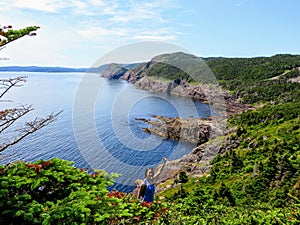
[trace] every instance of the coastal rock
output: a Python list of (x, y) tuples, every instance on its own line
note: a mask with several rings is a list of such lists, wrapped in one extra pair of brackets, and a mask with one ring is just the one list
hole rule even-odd
[(157, 185), (156, 192), (158, 193), (163, 191), (169, 188), (174, 188), (179, 185), (175, 181), (180, 171), (184, 171), (188, 176), (195, 177), (207, 176), (206, 172), (211, 168), (210, 162), (215, 156), (219, 152), (222, 145), (223, 141), (222, 139), (215, 138), (215, 139), (200, 145), (194, 149), (190, 153), (185, 155), (181, 159), (171, 161), (167, 161), (165, 168), (162, 173), (159, 177), (157, 181)]
[(241, 113), (249, 109), (254, 109), (249, 105), (240, 103), (238, 99), (227, 91), (222, 90), (220, 93), (214, 93), (215, 89), (207, 85), (192, 85), (188, 84), (185, 80), (180, 79), (176, 79), (171, 82), (157, 80), (147, 77), (139, 77), (139, 79), (135, 79), (134, 84), (136, 88), (152, 92), (159, 92), (177, 96), (185, 97), (190, 98), (201, 101), (201, 102), (210, 104), (210, 106), (224, 114), (223, 116), (227, 116)]
[(129, 70), (125, 68), (118, 64), (116, 64), (112, 63), (112, 64), (107, 65), (106, 69), (101, 73), (101, 76), (105, 78), (112, 79), (118, 79), (124, 75), (124, 74)]
[(152, 92), (161, 92), (177, 96), (187, 97), (199, 100), (203, 102), (207, 102), (207, 99), (200, 85), (189, 85), (186, 81), (179, 79), (175, 79), (174, 81), (170, 82), (161, 81), (153, 79), (147, 77), (143, 77), (141, 78), (135, 82), (135, 86), (136, 88), (146, 90)]
[(136, 83), (138, 81), (142, 78), (148, 75), (149, 71), (155, 64), (156, 63), (149, 62), (147, 63), (143, 63), (139, 65), (134, 68), (127, 71), (124, 75), (120, 77), (120, 79), (125, 80), (132, 83)]
[(178, 141), (199, 145), (204, 143), (208, 141), (212, 136), (212, 134), (217, 135), (215, 123), (216, 123), (216, 118), (208, 117), (210, 118), (178, 118), (180, 117), (173, 118), (169, 118), (161, 116), (153, 116), (153, 118), (149, 120), (149, 119), (140, 118), (136, 119), (151, 125), (147, 128), (144, 128), (144, 131), (153, 134), (155, 134), (164, 138), (172, 139)]

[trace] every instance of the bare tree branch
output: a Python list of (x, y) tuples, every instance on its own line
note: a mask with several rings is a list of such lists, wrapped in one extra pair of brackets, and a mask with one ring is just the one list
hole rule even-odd
[(31, 105), (27, 106), (25, 105), (23, 105), (17, 108), (7, 109), (0, 111), (0, 134), (5, 130), (8, 128), (16, 121), (20, 118), (28, 113), (33, 110), (32, 106)]
[(55, 120), (56, 118), (62, 111), (59, 112), (54, 114), (55, 113), (53, 113), (49, 115), (45, 118), (37, 118), (31, 122), (27, 122), (23, 128), (16, 130), (16, 131), (20, 133), (11, 141), (0, 146), (0, 152), (13, 145), (17, 143), (30, 134), (31, 134), (40, 129), (46, 126)]
[(17, 78), (1, 79), (0, 80), (0, 86), (3, 86), (1, 87), (0, 88), (5, 90), (1, 93), (0, 94), (0, 99), (13, 87), (19, 87), (23, 85), (24, 84), (18, 84), (21, 83), (25, 83), (26, 81), (26, 77), (15, 77)]
[[(8, 141), (0, 144), (0, 152), (17, 143), (27, 136), (44, 127), (55, 120), (56, 118), (61, 112), (49, 114), (46, 118), (36, 118), (31, 122), (26, 122), (23, 128), (18, 129), (11, 133), (4, 132), (13, 125), (17, 121), (24, 116), (33, 110), (32, 105), (23, 105), (18, 107), (0, 110), (0, 134), (8, 135)], [(11, 29), (7, 31), (0, 29), (2, 35), (8, 39), (5, 41), (0, 41), (0, 51), (4, 49), (6, 45), (27, 35), (31, 36), (35, 36), (36, 34), (32, 32), (40, 28), (36, 26), (27, 27), (23, 29), (17, 30), (11, 30), (12, 26), (9, 26), (6, 28)], [(8, 93), (9, 90), (14, 87), (19, 87), (23, 85), (26, 81), (26, 77), (20, 76), (20, 77), (4, 79), (0, 79), (0, 103), (4, 101), (3, 96)], [(15, 135), (14, 138), (10, 136)]]
[[(13, 132), (14, 138), (11, 133), (7, 141), (0, 143), (0, 152), (17, 143), (27, 136), (44, 127), (55, 120), (56, 118), (61, 112), (53, 113), (49, 115), (45, 118), (36, 118), (30, 122), (26, 122), (23, 128), (18, 129)], [(22, 105), (17, 107), (6, 109), (0, 111), (0, 133), (3, 136), (4, 131), (11, 127), (17, 121), (22, 117), (34, 110), (31, 105)], [(3, 97), (11, 88), (23, 86), (26, 81), (26, 77), (15, 77), (17, 78), (0, 79), (0, 90), (3, 90), (2, 92), (0, 91), (0, 104)]]
[(1, 45), (0, 50), (0, 51), (4, 49), (6, 46)]

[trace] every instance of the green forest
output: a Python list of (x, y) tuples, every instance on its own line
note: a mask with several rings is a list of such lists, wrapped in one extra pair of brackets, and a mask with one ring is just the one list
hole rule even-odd
[(244, 103), (255, 104), (268, 102), (277, 103), (293, 102), (298, 101), (300, 94), (300, 84), (298, 83), (289, 82), (289, 79), (300, 75), (300, 55), (279, 54), (271, 57), (241, 58), (209, 58), (205, 59), (209, 67), (216, 77), (220, 85), (231, 92)]
[[(250, 104), (256, 104), (269, 102), (274, 103), (296, 102), (300, 97), (300, 84), (295, 82), (289, 82), (289, 79), (300, 76), (300, 55), (280, 54), (270, 57), (240, 58), (202, 58), (199, 62), (203, 60), (216, 78), (218, 82), (224, 89), (228, 90), (243, 103)], [(195, 84), (197, 79), (193, 77), (176, 67), (162, 62), (150, 64), (150, 68), (147, 74), (148, 77), (161, 78), (171, 81), (180, 78), (178, 79), (186, 80), (188, 83)], [(175, 57), (189, 57), (189, 55), (184, 55), (184, 53), (175, 53), (170, 55)]]
[[(182, 172), (180, 184), (177, 188), (168, 189), (157, 195), (153, 204), (143, 204), (132, 195), (115, 191), (109, 192), (107, 187), (113, 184), (113, 179), (120, 175), (108, 174), (103, 170), (91, 171), (74, 167), (73, 163), (59, 159), (52, 159), (48, 161), (39, 161), (31, 163), (20, 161), (0, 166), (0, 224), (169, 224), (295, 224), (300, 224), (300, 97), (300, 83), (290, 81), (291, 78), (299, 77), (300, 56), (283, 54), (270, 57), (244, 58), (208, 58), (204, 59), (223, 88), (228, 90), (242, 102), (254, 105), (256, 109), (231, 116), (228, 120), (228, 130), (233, 131), (224, 136), (224, 151), (219, 152), (211, 162), (211, 169), (201, 177), (188, 177)], [(153, 70), (148, 76), (164, 77), (170, 79), (180, 78), (192, 82), (187, 76), (161, 64)], [(230, 146), (225, 145), (233, 142), (237, 144)]]

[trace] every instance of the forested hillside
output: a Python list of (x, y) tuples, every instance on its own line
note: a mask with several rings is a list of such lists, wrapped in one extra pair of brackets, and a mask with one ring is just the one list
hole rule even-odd
[(251, 104), (270, 101), (276, 103), (280, 103), (293, 101), (293, 102), (298, 100), (300, 96), (300, 84), (289, 82), (289, 78), (300, 76), (299, 66), (300, 68), (300, 55), (290, 55), (281, 54), (270, 57), (244, 58), (209, 58), (205, 59), (207, 64), (214, 74), (221, 85), (226, 89), (230, 90), (236, 97), (241, 98), (242, 102)]
[(300, 83), (291, 82), (291, 78), (299, 77), (300, 56), (292, 55), (277, 55), (272, 57), (247, 58), (213, 58), (205, 59), (208, 65), (224, 88), (229, 90), (244, 103), (259, 104), (264, 104), (264, 107), (233, 116), (228, 120), (228, 128), (235, 130), (225, 137), (224, 146), (211, 163), (212, 167), (209, 172), (200, 178), (190, 177), (189, 182), (182, 184), (176, 188), (166, 190), (162, 195), (172, 202), (172, 217), (174, 222), (178, 218), (187, 223), (214, 224), (300, 224), (300, 149), (299, 145), (300, 133)]
[[(275, 103), (294, 102), (300, 98), (300, 84), (296, 82), (291, 82), (292, 78), (300, 77), (300, 55), (279, 54), (271, 57), (239, 58), (198, 58), (200, 64), (203, 62), (202, 68), (206, 67), (211, 70), (210, 76), (214, 75), (221, 86), (225, 89), (230, 91), (240, 102), (250, 104), (257, 104), (269, 102)], [(151, 61), (143, 64), (131, 70), (127, 71), (123, 77), (123, 79), (135, 82), (143, 77), (148, 77), (153, 79), (157, 79), (165, 81), (173, 81), (177, 79), (184, 80), (191, 84), (195, 84), (202, 80), (201, 75), (189, 74), (174, 65), (180, 65), (180, 59), (185, 62), (188, 58), (192, 60), (196, 58), (191, 55), (183, 53), (173, 53), (154, 57)], [(173, 64), (167, 63), (172, 61)], [(184, 64), (189, 65), (188, 62)]]
[(161, 194), (172, 201), (175, 213), (174, 218), (182, 216), (184, 222), (194, 223), (198, 221), (215, 224), (299, 224), (300, 218), (299, 200), (300, 196), (300, 150), (299, 146), (300, 130), (300, 102), (271, 106), (266, 106), (260, 109), (237, 115), (230, 119), (230, 126), (236, 126), (237, 130), (226, 137), (239, 145), (234, 147), (228, 146), (227, 151), (217, 155), (212, 162), (212, 168), (209, 173), (200, 178), (190, 178), (189, 182), (182, 184), (176, 189), (170, 189)]

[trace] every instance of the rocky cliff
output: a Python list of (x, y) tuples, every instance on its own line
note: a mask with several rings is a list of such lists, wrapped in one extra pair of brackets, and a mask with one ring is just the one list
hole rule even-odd
[(143, 77), (134, 83), (135, 87), (141, 89), (146, 90), (152, 92), (161, 92), (177, 96), (187, 97), (199, 100), (203, 102), (207, 102), (207, 99), (201, 86), (199, 85), (191, 85), (187, 83), (188, 82), (179, 78), (172, 81), (166, 82), (168, 81), (161, 81), (146, 77)]
[(102, 70), (101, 76), (105, 78), (112, 79), (118, 79), (124, 75), (128, 70), (126, 68), (119, 64), (112, 63), (112, 64), (107, 65), (107, 66), (103, 72)]

